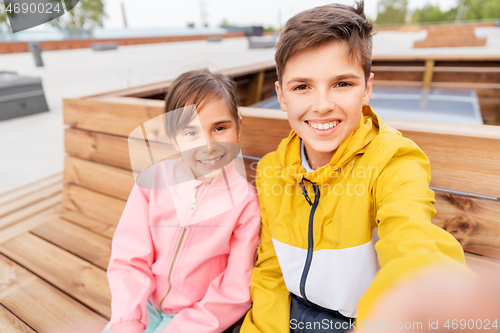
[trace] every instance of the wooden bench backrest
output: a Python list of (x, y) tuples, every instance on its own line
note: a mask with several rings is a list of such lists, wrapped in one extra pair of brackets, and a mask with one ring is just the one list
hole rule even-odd
[[(168, 89), (170, 81), (82, 98), (63, 100), (64, 124), (71, 126), (65, 130), (65, 150), (68, 155), (65, 160), (63, 202), (64, 207), (100, 221), (116, 224), (120, 217), (134, 180), (129, 154), (128, 135), (136, 128), (147, 121), (163, 113), (163, 101), (159, 99)], [(388, 124), (398, 129), (407, 137), (413, 140), (424, 150), (431, 160), (432, 172), (431, 186), (435, 188), (438, 214), (434, 217), (433, 222), (453, 234), (462, 244), (465, 250), (500, 259), (500, 189), (500, 127), (388, 120)], [(251, 182), (256, 161), (268, 152), (275, 150), (282, 138), (286, 137), (290, 130), (285, 113), (278, 110), (241, 108), (245, 123), (241, 143), (242, 153), (249, 157), (246, 161), (249, 178)], [(248, 101), (263, 99), (272, 92), (275, 75), (273, 62), (224, 71), (239, 82), (241, 104), (246, 105)], [(387, 57), (376, 60), (381, 66), (386, 61), (405, 61)], [(407, 59), (408, 64), (422, 59)], [(490, 59), (491, 64), (497, 65), (495, 60)]]

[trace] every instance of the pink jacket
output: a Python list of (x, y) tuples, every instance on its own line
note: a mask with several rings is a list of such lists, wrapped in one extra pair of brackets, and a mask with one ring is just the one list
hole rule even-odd
[(178, 160), (158, 162), (142, 172), (132, 190), (116, 230), (112, 243), (112, 253), (107, 273), (112, 295), (112, 308), (111, 327), (114, 332), (142, 332), (148, 324), (146, 301), (166, 313), (178, 313), (163, 333), (180, 332), (199, 333), (222, 332), (244, 315), (251, 305), (250, 294), (250, 280), (257, 245), (259, 240), (260, 222), (259, 205), (255, 189), (234, 169), (233, 163), (225, 168), (227, 183), (221, 174), (202, 190), (200, 197), (195, 199), (196, 189), (205, 183), (194, 178), (188, 167)]

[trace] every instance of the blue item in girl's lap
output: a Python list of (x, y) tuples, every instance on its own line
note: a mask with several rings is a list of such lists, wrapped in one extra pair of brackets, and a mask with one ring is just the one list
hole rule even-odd
[[(167, 314), (153, 307), (149, 301), (147, 302), (148, 322), (148, 327), (142, 333), (161, 333), (170, 323), (174, 319), (175, 314)], [(110, 327), (110, 323), (108, 323), (101, 333), (113, 333)]]

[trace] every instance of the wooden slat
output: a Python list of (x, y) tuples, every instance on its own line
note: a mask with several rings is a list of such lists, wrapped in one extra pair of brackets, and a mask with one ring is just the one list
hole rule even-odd
[(60, 203), (52, 208), (49, 209), (24, 220), (20, 221), (9, 227), (4, 229), (0, 233), (0, 244), (1, 244), (24, 233), (45, 223), (51, 219), (58, 215), (61, 210)]
[(65, 137), (64, 141), (65, 145), (65, 152), (76, 157), (126, 169), (131, 170), (128, 148), (128, 141), (126, 138), (116, 136), (85, 131), (70, 128), (65, 130)]
[(63, 191), (63, 198), (62, 203), (63, 207), (69, 210), (75, 211), (89, 217), (103, 222), (109, 225), (116, 226), (118, 223), (125, 206), (126, 201), (118, 199), (105, 195), (74, 185), (65, 184)]
[(500, 200), (483, 199), (445, 193), (436, 191), (436, 206), (437, 213), (432, 222), (451, 233), (454, 237), (458, 239), (465, 251), (500, 259), (500, 221), (498, 217), (500, 216)]
[(247, 88), (246, 105), (247, 106), (254, 104), (260, 101), (261, 99), (262, 88), (264, 80), (264, 71), (261, 71), (251, 76), (250, 81)]
[(7, 256), (29, 270), (60, 289), (69, 295), (83, 303), (96, 312), (108, 319), (110, 318), (111, 311), (110, 307), (111, 297), (105, 271), (83, 260), (32, 234), (24, 234), (0, 245), (0, 252)]
[(425, 70), (423, 78), (423, 87), (426, 88), (430, 88), (433, 77), (433, 74), (435, 62), (434, 60), (427, 60), (425, 64)]
[[(108, 321), (94, 312), (43, 280), (2, 255), (0, 255), (0, 303), (18, 318), (40, 333), (77, 333), (100, 332)], [(75, 278), (70, 277), (69, 281)]]
[(132, 172), (124, 169), (113, 167), (98, 163), (85, 160), (70, 156), (65, 156), (64, 180), (69, 183), (92, 190), (99, 193), (104, 194), (124, 200), (127, 200), (135, 181)]
[(61, 248), (66, 250), (86, 260), (103, 269), (107, 269), (111, 252), (111, 240), (70, 222), (56, 217), (44, 224), (31, 230), (31, 233), (54, 244)]
[(0, 219), (0, 230), (5, 229), (13, 225), (36, 215), (42, 212), (50, 209), (61, 203), (62, 196), (61, 193), (56, 195), (42, 201), (36, 203), (30, 206), (11, 214), (4, 217)]
[[(128, 170), (132, 170), (131, 160), (130, 156), (133, 156), (135, 163), (133, 167), (140, 171), (151, 164), (149, 152), (144, 141), (138, 140), (133, 140), (129, 148), (129, 140), (125, 137), (86, 131), (72, 128), (65, 129), (65, 152), (72, 156)], [(155, 153), (156, 161), (176, 154), (175, 148), (171, 145), (167, 144), (158, 144), (154, 142), (148, 142)]]
[(467, 158), (461, 159), (448, 157), (444, 157), (435, 153), (426, 153), (431, 162), (431, 171), (432, 175), (431, 186), (445, 189), (485, 195), (495, 197), (500, 197), (500, 187), (499, 189), (500, 179), (499, 166), (493, 163), (481, 163)]
[(375, 62), (387, 62), (420, 61), (424, 61), (429, 59), (437, 61), (469, 62), (467, 63), (482, 62), (494, 61), (496, 62), (500, 61), (500, 55), (496, 54), (462, 54), (458, 53), (456, 54), (426, 54), (392, 55), (373, 55), (372, 59), (374, 63)]
[(0, 332), (5, 333), (36, 333), (36, 332), (0, 304)]
[(42, 179), (19, 188), (2, 194), (0, 194), (0, 208), (4, 204), (21, 198), (26, 195), (30, 194), (48, 186), (58, 183), (62, 180), (62, 173), (58, 173)]
[(37, 191), (26, 195), (18, 199), (13, 200), (0, 206), (0, 219), (8, 215), (30, 206), (36, 203), (52, 197), (56, 195), (61, 192), (62, 188), (62, 180), (60, 180), (54, 184), (46, 186), (48, 187), (41, 188)]
[[(277, 149), (278, 145), (283, 138), (287, 137), (291, 129), (285, 113), (280, 110), (261, 109), (249, 108), (239, 108), (244, 117), (244, 122), (240, 144), (241, 150), (243, 155), (261, 158), (266, 154)], [(263, 132), (267, 135), (262, 135)]]
[(108, 224), (101, 221), (96, 220), (86, 216), (78, 212), (69, 210), (63, 209), (61, 213), (59, 213), (59, 217), (63, 219), (71, 222), (89, 230), (93, 232), (101, 235), (110, 239), (113, 237), (116, 227)]
[(98, 99), (63, 99), (64, 119), (64, 124), (76, 128), (128, 137), (132, 131), (143, 123), (155, 117), (161, 115), (164, 111), (164, 101), (124, 97), (110, 97)]

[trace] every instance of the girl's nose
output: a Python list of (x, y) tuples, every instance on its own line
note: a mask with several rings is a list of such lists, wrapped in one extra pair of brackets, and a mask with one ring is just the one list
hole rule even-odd
[(208, 143), (209, 151), (210, 154), (213, 154), (216, 150), (217, 152), (218, 146), (217, 142), (213, 141), (212, 141)]

